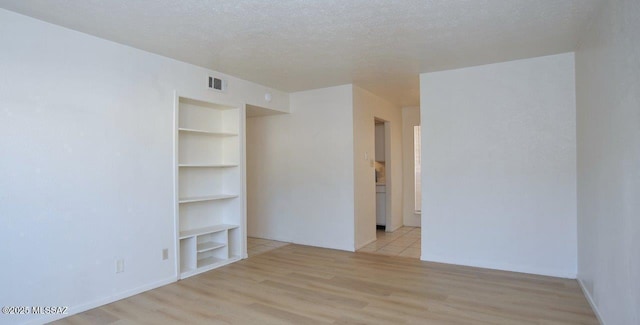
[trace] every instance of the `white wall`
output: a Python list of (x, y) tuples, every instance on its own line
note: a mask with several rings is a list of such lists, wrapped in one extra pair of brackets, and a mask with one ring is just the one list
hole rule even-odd
[[(0, 259), (4, 262), (0, 272), (0, 306), (69, 306), (72, 313), (175, 280), (175, 244), (173, 183), (173, 118), (174, 90), (209, 100), (242, 101), (283, 110), (288, 110), (288, 94), (229, 77), (229, 92), (223, 95), (205, 89), (207, 70), (59, 27), (0, 9), (0, 202)], [(0, 322), (14, 323), (37, 319), (34, 315), (16, 317), (3, 315)], [(125, 258), (125, 273), (115, 274), (115, 258)], [(271, 104), (261, 102), (266, 90), (274, 94)], [(163, 248), (169, 248), (170, 258), (166, 262), (161, 259)], [(53, 318), (42, 317), (38, 322)]]
[(414, 138), (414, 126), (420, 126), (420, 107), (402, 107), (402, 121), (403, 165), (403, 223), (405, 226), (420, 227), (421, 223), (421, 215), (415, 212), (415, 192), (414, 145), (413, 136)]
[(578, 171), (578, 277), (595, 306), (604, 324), (640, 324), (640, 217), (640, 37), (640, 2), (634, 0), (604, 1), (603, 6), (584, 35), (576, 57)]
[(422, 170), (422, 259), (426, 260), (565, 277), (576, 277), (576, 164), (574, 54), (569, 53), (426, 74), (421, 74)]
[(391, 197), (390, 204), (387, 204), (387, 230), (394, 230), (402, 226), (402, 120), (401, 109), (373, 94), (353, 85), (353, 158), (355, 197), (355, 248), (358, 249), (376, 239), (375, 202), (376, 198), (375, 187), (375, 175), (372, 161), (375, 157), (374, 124), (374, 117), (390, 122), (390, 141), (384, 145), (390, 150), (391, 161), (385, 161), (386, 177), (386, 195)]
[[(395, 180), (387, 190), (392, 192), (392, 204), (388, 209), (394, 228), (402, 225), (401, 198), (402, 194), (401, 117), (400, 109), (366, 91), (351, 85), (345, 85), (290, 94), (291, 114), (248, 118), (247, 123), (247, 155), (251, 160), (247, 165), (249, 178), (248, 227), (249, 236), (352, 251), (375, 239), (375, 182), (372, 161), (375, 157), (374, 140), (374, 116), (391, 122), (391, 153), (395, 163), (387, 164), (387, 171)], [(363, 159), (366, 151), (369, 160)]]
[(291, 114), (248, 118), (247, 123), (247, 148), (255, 161), (248, 164), (252, 179), (251, 195), (248, 210), (253, 212), (248, 216), (248, 235), (308, 245), (354, 251), (353, 198), (354, 194), (353, 173), (353, 138), (352, 85), (333, 87), (290, 94)]

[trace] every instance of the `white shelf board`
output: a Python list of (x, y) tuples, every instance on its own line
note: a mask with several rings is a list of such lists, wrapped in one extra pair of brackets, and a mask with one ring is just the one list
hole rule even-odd
[(238, 109), (238, 107), (237, 106), (233, 104), (229, 104), (215, 103), (207, 101), (203, 101), (183, 96), (179, 96), (179, 103), (182, 104), (187, 104), (191, 105), (204, 107), (216, 110), (231, 110)]
[(235, 256), (228, 259), (224, 259), (214, 258), (218, 261), (212, 261), (212, 264), (202, 265), (206, 263), (201, 263), (197, 269), (190, 269), (183, 271), (180, 275), (180, 279), (184, 279), (189, 277), (195, 275), (211, 270), (215, 268), (223, 266), (240, 260), (242, 258)]
[(239, 196), (237, 195), (224, 194), (220, 195), (212, 195), (208, 196), (192, 197), (179, 198), (179, 203), (185, 203), (202, 202), (207, 201), (222, 200), (226, 199), (235, 198)]
[(227, 261), (227, 259), (225, 259), (214, 257), (207, 257), (209, 258), (199, 259), (197, 262), (198, 268), (201, 268), (209, 266), (216, 264), (220, 264), (223, 262)]
[(200, 253), (224, 247), (227, 246), (225, 245), (227, 244), (210, 241), (211, 242), (206, 242), (198, 244), (197, 247), (197, 252)]
[(238, 136), (238, 133), (222, 132), (216, 132), (204, 130), (187, 128), (180, 128), (177, 130), (184, 132), (196, 133), (201, 134), (205, 134), (215, 136), (229, 137), (232, 136)]
[(223, 231), (230, 229), (234, 229), (239, 227), (238, 225), (224, 224), (220, 224), (218, 225), (211, 226), (182, 231), (180, 233), (180, 238), (178, 239), (183, 239), (189, 237), (212, 233)]
[(238, 167), (238, 164), (180, 164), (177, 166), (181, 167), (185, 167), (202, 168), (221, 168)]

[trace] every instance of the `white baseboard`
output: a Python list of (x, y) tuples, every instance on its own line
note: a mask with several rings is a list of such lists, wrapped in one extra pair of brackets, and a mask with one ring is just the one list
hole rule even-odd
[(125, 291), (118, 294), (101, 299), (96, 300), (76, 306), (69, 307), (69, 313), (62, 315), (48, 315), (44, 317), (31, 320), (23, 324), (42, 324), (51, 322), (77, 314), (98, 307), (120, 300), (133, 296), (137, 294), (163, 286), (177, 281), (176, 276), (172, 276), (169, 278), (146, 285), (130, 290)]
[(591, 295), (587, 289), (586, 288), (582, 280), (578, 278), (577, 280), (579, 284), (582, 291), (590, 305), (596, 316), (598, 320), (601, 325), (605, 325), (605, 324), (597, 307)]
[[(421, 227), (420, 214), (413, 214), (413, 216), (409, 217), (405, 217), (403, 220), (403, 224), (404, 226), (413, 227)], [(414, 219), (413, 221), (409, 219)]]
[(438, 257), (422, 253), (421, 258), (419, 258), (423, 261), (441, 263), (474, 267), (490, 269), (506, 271), (523, 273), (539, 275), (572, 279), (577, 279), (577, 273), (570, 271), (547, 269), (526, 266), (508, 264), (489, 263), (472, 260), (443, 259)]
[(390, 230), (386, 230), (385, 228), (385, 232), (393, 232), (397, 230), (402, 227), (403, 227), (403, 224), (400, 224), (394, 227)]
[(349, 246), (341, 247), (343, 246), (333, 245), (334, 244), (329, 245), (324, 243), (320, 243), (309, 241), (292, 241), (291, 244), (292, 244), (315, 247), (322, 248), (338, 250), (351, 252), (355, 252), (355, 243), (351, 243), (351, 245)]

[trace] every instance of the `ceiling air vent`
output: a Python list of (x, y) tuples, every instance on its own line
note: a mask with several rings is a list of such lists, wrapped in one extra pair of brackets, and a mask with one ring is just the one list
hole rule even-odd
[(211, 76), (208, 76), (208, 88), (214, 90), (223, 92), (226, 91), (227, 85), (226, 80), (219, 78)]

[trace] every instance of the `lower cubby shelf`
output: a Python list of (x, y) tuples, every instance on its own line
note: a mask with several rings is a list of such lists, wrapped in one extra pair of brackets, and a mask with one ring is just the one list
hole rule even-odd
[(181, 252), (180, 275), (181, 279), (231, 263), (240, 260), (241, 256), (238, 253), (238, 226), (229, 224), (221, 224), (212, 226), (199, 228), (180, 232), (180, 254)]
[(213, 250), (224, 247), (227, 245), (224, 243), (222, 243), (210, 241), (211, 242), (206, 242), (198, 244), (197, 245), (197, 252), (200, 253), (205, 252), (211, 250)]
[(180, 274), (180, 279), (184, 279), (207, 271), (229, 264), (240, 260), (242, 258), (239, 256), (234, 256), (227, 259), (207, 259), (202, 261), (202, 266), (197, 268), (189, 269), (182, 270)]
[(209, 266), (226, 261), (227, 259), (218, 258), (214, 257), (210, 257), (206, 258), (198, 260), (198, 268), (201, 268)]

